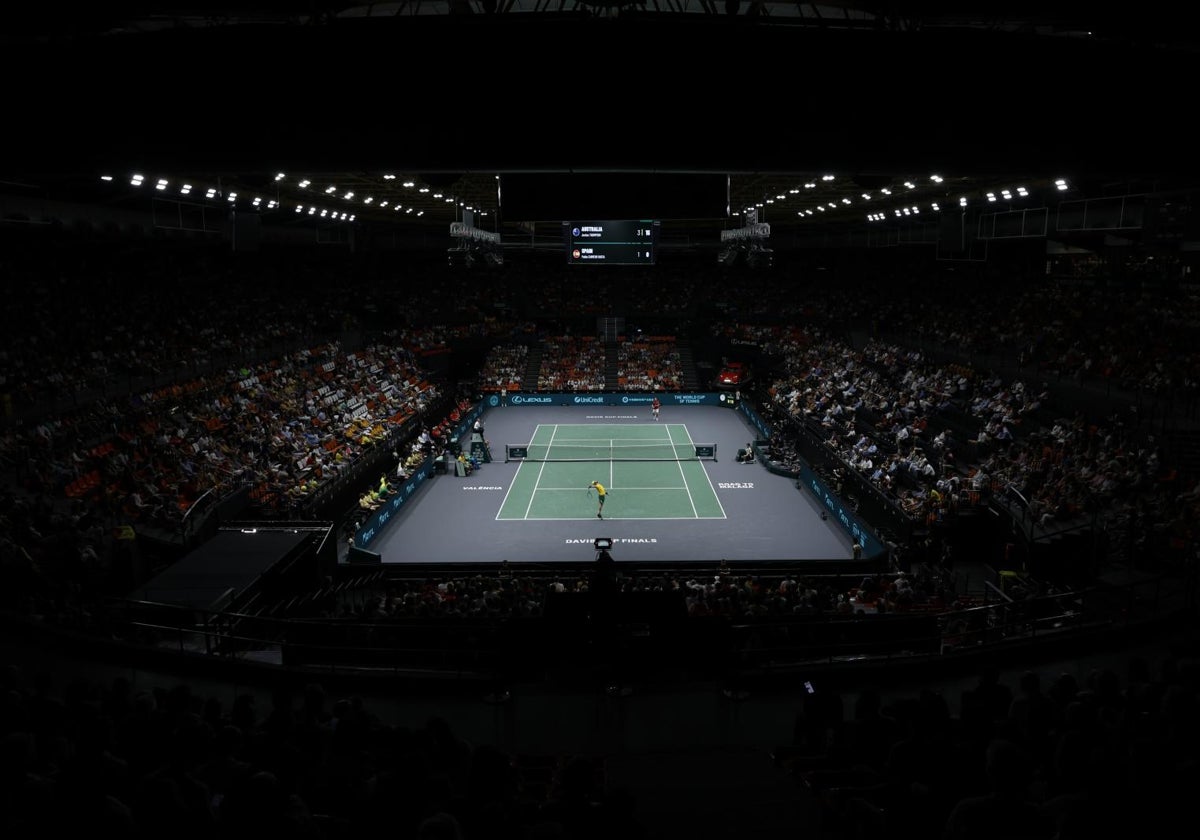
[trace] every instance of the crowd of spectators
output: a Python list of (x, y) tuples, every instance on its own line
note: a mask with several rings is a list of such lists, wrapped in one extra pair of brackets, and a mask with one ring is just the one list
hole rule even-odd
[(617, 364), (618, 386), (620, 390), (641, 391), (668, 390), (677, 391), (682, 387), (684, 372), (677, 342), (674, 336), (661, 336), (639, 335), (632, 338), (624, 338), (617, 347)]
[(544, 338), (542, 344), (543, 355), (538, 376), (537, 391), (602, 391), (605, 387), (606, 351), (603, 343), (592, 336), (561, 335)]
[[(441, 447), (447, 419), (423, 416), (444, 393), (425, 366), (461, 343), (491, 346), (481, 378), (518, 391), (532, 341), (542, 348), (538, 390), (602, 391), (609, 361), (597, 337), (539, 330), (530, 312), (554, 310), (588, 315), (590, 294), (605, 290), (654, 308), (611, 277), (591, 285), (575, 310), (559, 288), (561, 268), (531, 270), (531, 278), (491, 277), (489, 287), (451, 274), (445, 286), (428, 282), (413, 292), (411, 313), (380, 332), (381, 341), (344, 350), (335, 335), (399, 314), (401, 298), (394, 284), (382, 288), (378, 303), (356, 309), (346, 302), (378, 286), (388, 266), (364, 274), (335, 260), (297, 260), (297, 279), (266, 259), (229, 260), (199, 249), (194, 260), (151, 247), (138, 258), (102, 249), (7, 255), (5, 264), (31, 281), (18, 285), (18, 303), (33, 312), (31, 333), (15, 310), (5, 310), (10, 329), (2, 346), (6, 396), (25, 400), (51, 385), (79, 389), (119, 370), (128, 383), (144, 373), (162, 378), (152, 387), (111, 394), (3, 431), (0, 460), (16, 479), (27, 509), (54, 510), (29, 531), (25, 514), (8, 530), (7, 559), (17, 563), (50, 522), (69, 523), (72, 564), (105, 554), (95, 531), (122, 524), (177, 530), (195, 501), (247, 486), (259, 508), (287, 516), (378, 447), (403, 448), (393, 432), (424, 427), (434, 440), (395, 458), (401, 476)], [(1188, 344), (1176, 359), (1151, 350), (1131, 355), (1124, 324), (1101, 314), (1081, 290), (1049, 284), (1010, 290), (1015, 306), (995, 307), (997, 290), (989, 286), (976, 295), (935, 276), (918, 297), (852, 281), (823, 289), (827, 294), (780, 297), (768, 277), (750, 276), (731, 286), (717, 273), (672, 274), (660, 292), (678, 313), (713, 307), (712, 337), (728, 346), (744, 346), (775, 362), (762, 411), (778, 429), (764, 453), (772, 465), (792, 470), (800, 462), (800, 429), (817, 437), (840, 464), (830, 477), (836, 490), (853, 471), (917, 521), (935, 519), (992, 496), (1006, 495), (1040, 526), (1113, 510), (1161, 529), (1181, 546), (1189, 542), (1200, 509), (1162, 450), (1129, 415), (1092, 418), (1066, 407), (1041, 378), (1005, 378), (883, 339), (854, 343), (845, 330), (851, 297), (871, 302), (869, 317), (850, 324), (868, 331), (906, 329), (926, 340), (945, 335), (967, 351), (985, 347), (1023, 348), (1043, 360), (1070, 342), (1085, 361), (1120, 345), (1125, 371), (1152, 372), (1185, 387), (1195, 371)], [(617, 367), (625, 388), (677, 389), (682, 373), (678, 348), (668, 335), (621, 342)], [(1195, 317), (1195, 297), (1160, 299), (1131, 291), (1122, 299), (1155, 339), (1181, 340)], [(92, 309), (78, 322), (106, 328), (64, 333), (61, 318), (35, 317), (59, 299)], [(121, 297), (121, 290), (148, 271), (178, 282), (184, 293)], [(322, 277), (344, 281), (346, 296), (321, 304)], [(52, 283), (31, 282), (48, 263)], [(372, 474), (356, 498), (377, 492)], [(1044, 338), (1030, 345), (1041, 316)], [(994, 307), (995, 317), (978, 317), (982, 307)]]
[(222, 496), (244, 485), (264, 506), (286, 511), (353, 464), (367, 448), (388, 443), (393, 430), (424, 410), (439, 394), (405, 348), (371, 346), (349, 354), (330, 344), (296, 352), (286, 357), (133, 395), (127, 402), (103, 401), (87, 410), (88, 425), (57, 421), (40, 423), (28, 434), (22, 460), (16, 464), (18, 481), (27, 492), (84, 499), (108, 519), (178, 528), (190, 506), (206, 493)]
[(793, 340), (767, 390), (771, 404), (766, 412), (796, 433), (819, 438), (840, 463), (832, 478), (839, 487), (848, 470), (861, 475), (914, 520), (940, 521), (964, 503), (975, 505), (1001, 494), (1011, 499), (1032, 523), (1044, 527), (1103, 512), (1127, 513), (1149, 506), (1166, 515), (1178, 530), (1195, 509), (1170, 503), (1180, 495), (1176, 471), (1164, 463), (1162, 449), (1130, 418), (1114, 416), (1089, 420), (1078, 410), (1063, 416), (1047, 383), (1030, 385), (1019, 379), (1010, 380), (957, 363), (935, 364), (917, 350), (871, 339), (859, 350), (848, 342), (812, 328), (803, 340)]
[(484, 392), (504, 391), (509, 393), (521, 390), (529, 351), (528, 344), (497, 344), (488, 351), (478, 377), (479, 389)]
[(887, 701), (878, 689), (868, 688), (852, 699), (833, 692), (808, 696), (796, 720), (790, 766), (822, 803), (825, 823), (852, 836), (865, 836), (898, 824), (913, 832), (953, 840), (976, 837), (1067, 838), (1166, 830), (1185, 814), (1185, 789), (1196, 781), (1196, 766), (1189, 756), (1198, 738), (1192, 715), (1200, 695), (1200, 673), (1195, 659), (1166, 653), (1158, 663), (1137, 655), (1128, 658), (1124, 675), (1112, 667), (1097, 667), (1081, 678), (1065, 671), (1048, 680), (1038, 670), (1027, 670), (1008, 682), (993, 665), (980, 671), (977, 682), (951, 697), (931, 688)]
[[(167, 385), (234, 364), (251, 364), (261, 357), (319, 343), (321, 337), (360, 325), (351, 299), (327, 294), (346, 273), (345, 261), (318, 255), (292, 263), (244, 254), (236, 263), (221, 251), (147, 245), (141, 248), (103, 247), (65, 239), (47, 248), (27, 248), (23, 242), (5, 248), (0, 258), (0, 271), (7, 279), (7, 304), (0, 318), (0, 385), (11, 409), (54, 400), (66, 400), (94, 391), (117, 393), (148, 381)], [(286, 284), (287, 296), (277, 293)]]
[[(838, 575), (768, 574), (742, 575), (726, 566), (711, 575), (634, 572), (616, 574), (611, 583), (612, 593), (654, 593), (674, 595), (690, 617), (720, 616), (736, 621), (771, 620), (799, 616), (849, 616), (890, 612), (945, 611), (968, 604), (960, 598), (950, 570), (931, 564), (915, 564), (912, 571), (850, 579)], [(577, 595), (596, 591), (597, 583), (593, 569), (574, 575), (531, 573), (403, 579), (394, 577), (379, 589), (352, 593), (325, 608), (325, 617), (367, 620), (465, 617), (483, 619), (536, 618), (546, 613), (548, 601), (560, 595)]]
[(171, 836), (209, 840), (281, 836), (319, 840), (379, 835), (425, 840), (534, 836), (601, 838), (642, 836), (628, 792), (608, 788), (593, 759), (568, 755), (543, 774), (517, 765), (516, 757), (488, 743), (473, 744), (459, 735), (447, 719), (436, 715), (419, 722), (388, 722), (363, 696), (330, 694), (317, 682), (294, 690), (279, 684), (265, 702), (253, 693), (239, 693), (229, 705), (184, 683), (140, 691), (123, 675), (105, 683), (76, 679), (60, 685), (44, 671), (27, 681), (11, 666), (0, 672), (5, 699), (0, 768), (6, 783), (0, 797), (0, 831), (10, 838), (99, 832), (125, 838)]
[[(534, 775), (529, 760), (487, 743), (471, 743), (446, 716), (391, 721), (374, 701), (313, 682), (293, 688), (282, 682), (269, 692), (238, 691), (229, 702), (181, 681), (169, 687), (136, 688), (127, 677), (60, 679), (7, 666), (0, 673), (4, 702), (0, 828), (7, 837), (102, 831), (125, 837), (173, 835), (202, 838), (249, 838), (276, 834), (329, 840), (382, 833), (418, 840), (507, 836), (644, 837), (637, 806), (667, 807), (671, 800), (639, 803), (604, 774), (605, 753), (556, 755), (549, 773)], [(959, 688), (888, 689), (870, 681), (853, 690), (822, 684), (799, 698), (791, 729), (782, 732), (772, 752), (779, 766), (793, 774), (816, 808), (822, 836), (861, 837), (893, 827), (950, 840), (975, 837), (1068, 838), (1170, 831), (1186, 816), (1189, 789), (1197, 782), (1195, 709), (1200, 700), (1200, 671), (1189, 653), (1165, 650), (1156, 659), (1137, 654), (1080, 672), (1013, 671), (1010, 675), (987, 663)]]

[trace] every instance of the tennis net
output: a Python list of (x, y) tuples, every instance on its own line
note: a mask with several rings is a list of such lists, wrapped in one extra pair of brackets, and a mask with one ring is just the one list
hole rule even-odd
[(579, 461), (659, 461), (716, 460), (716, 443), (695, 443), (679, 444), (667, 442), (635, 443), (619, 441), (577, 441), (565, 443), (505, 445), (505, 461), (517, 460), (558, 462)]

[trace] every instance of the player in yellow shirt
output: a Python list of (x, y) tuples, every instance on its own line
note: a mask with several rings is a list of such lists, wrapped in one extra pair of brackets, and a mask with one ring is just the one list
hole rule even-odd
[(589, 488), (593, 488), (597, 491), (598, 497), (598, 507), (597, 518), (603, 519), (602, 513), (606, 498), (607, 492), (605, 487), (597, 481), (590, 482)]

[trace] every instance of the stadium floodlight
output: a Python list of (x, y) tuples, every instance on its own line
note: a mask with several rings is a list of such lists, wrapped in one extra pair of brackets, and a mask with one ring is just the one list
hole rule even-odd
[(405, 210), (406, 214), (412, 213), (414, 208), (410, 207)]
[(181, 191), (180, 189), (182, 195), (188, 195), (192, 189), (192, 185), (184, 183), (181, 187)]
[[(424, 210), (422, 210), (417, 213), (418, 216), (422, 216), (424, 214)], [(409, 212), (411, 212), (411, 207), (410, 210)]]
[(959, 200), (959, 207), (967, 207), (967, 199), (965, 196), (961, 196)]
[(989, 202), (996, 202), (996, 195), (992, 192), (987, 192), (986, 197)]
[(433, 194), (432, 197), (436, 199), (442, 199), (445, 195), (439, 192)]
[(231, 192), (228, 196), (227, 200), (231, 203), (235, 201), (237, 197), (237, 193), (235, 192)]
[(131, 185), (137, 187), (141, 186), (144, 180), (144, 176), (140, 174), (134, 174), (131, 178)]
[(1006, 200), (1011, 200), (1012, 194), (1008, 189), (1002, 189), (1001, 193), (1002, 197)]
[(850, 205), (851, 204), (851, 200), (847, 197), (843, 197), (842, 199), (842, 203), (846, 205)]
[(411, 188), (415, 186), (415, 183), (412, 181), (405, 181), (407, 182), (403, 182), (402, 186), (406, 188)]
[(935, 183), (940, 183), (944, 180), (940, 175), (932, 174), (929, 179)]
[(940, 208), (938, 203), (936, 202), (932, 202), (931, 205), (932, 209), (936, 212), (940, 212)]
[(909, 189), (915, 189), (915, 184), (914, 184), (910, 181), (905, 181), (904, 186)]
[(1016, 189), (1019, 196), (1024, 197), (1028, 197), (1028, 192), (1026, 188), (1022, 186), (1018, 186)]
[(353, 214), (349, 217), (349, 221), (354, 221), (356, 217), (357, 216)]
[(161, 191), (166, 189), (168, 183), (167, 179), (161, 178), (157, 180), (156, 189)]
[(261, 197), (256, 196), (252, 201), (252, 206), (257, 207), (261, 204)]
[(311, 206), (308, 213), (310, 216), (315, 214), (317, 209), (315, 206)]
[(371, 204), (374, 200), (372, 196), (367, 196), (364, 200), (364, 204)]
[(385, 174), (382, 176), (384, 180), (393, 180), (397, 177), (393, 174)]
[(776, 196), (777, 201), (778, 200), (784, 200), (786, 199), (786, 195), (782, 194), (780, 194)]
[(445, 201), (445, 203), (453, 203), (455, 199), (451, 198), (447, 198), (443, 201)]
[(319, 215), (323, 218), (327, 216), (328, 212), (328, 210), (326, 209), (322, 209)]
[(100, 178), (103, 181), (110, 182), (113, 180), (113, 176), (109, 175), (101, 175)]
[(217, 193), (216, 189), (210, 187), (206, 192), (205, 198), (210, 199), (215, 197)]
[(863, 192), (861, 195), (864, 200), (871, 200), (871, 195), (868, 193)]
[(822, 180), (827, 182), (835, 180), (835, 176), (831, 174), (827, 174), (822, 176)]
[(348, 200), (352, 199), (354, 195), (354, 191), (347, 191), (344, 196), (343, 195), (344, 200)]
[(815, 188), (816, 184), (813, 182), (808, 182), (803, 185), (807, 189), (811, 189)]
[(805, 212), (807, 215), (811, 216), (813, 215), (813, 211), (810, 209), (806, 209)]
[(272, 209), (277, 206), (277, 202), (273, 199), (268, 202), (268, 209)]
[(326, 189), (325, 192), (327, 194), (331, 194), (335, 192), (337, 188), (333, 185), (332, 185)]
[(343, 212), (340, 217), (340, 220), (346, 220), (348, 215), (347, 213)]
[(773, 204), (775, 200), (769, 198), (765, 200), (767, 204)]
[(306, 179), (300, 181), (298, 186), (301, 188), (306, 188), (310, 185), (311, 181)]
[(825, 208), (826, 209), (824, 205), (818, 205), (816, 209), (821, 212), (825, 212)]
[(891, 193), (890, 189), (884, 187), (880, 190), (882, 194), (887, 195), (891, 195)]
[(1060, 191), (1064, 191), (1069, 188), (1067, 183), (1065, 179), (1055, 179), (1055, 184), (1056, 188)]
[(389, 201), (385, 200), (380, 203), (380, 208), (384, 208), (388, 206), (389, 205)]
[(274, 180), (277, 182), (282, 180), (286, 177), (284, 173), (281, 172), (276, 175)]
[(919, 207), (915, 205), (911, 208), (913, 214), (919, 214)]
[(303, 205), (297, 205), (295, 209), (295, 213), (299, 213), (303, 211)]
[(795, 188), (789, 190), (789, 194), (797, 194), (799, 193), (799, 189)]
[(911, 215), (910, 209), (906, 207), (902, 208), (903, 215)]

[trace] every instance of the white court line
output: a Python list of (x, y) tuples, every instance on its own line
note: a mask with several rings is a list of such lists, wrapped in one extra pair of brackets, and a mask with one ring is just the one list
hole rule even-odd
[[(538, 488), (543, 471), (547, 462), (543, 461), (536, 478), (534, 487), (531, 491), (530, 498), (525, 514), (523, 518), (527, 520), (529, 517), (529, 513)], [(548, 447), (552, 446), (554, 438), (557, 432), (557, 426), (555, 424)], [(538, 429), (540, 429), (541, 423), (535, 429), (535, 436)]]
[[(682, 467), (682, 461), (677, 460), (676, 462), (688, 496), (689, 502), (692, 508), (694, 518), (698, 519), (700, 518), (694, 502), (687, 479)], [(670, 426), (668, 426), (668, 434), (671, 439), (673, 447), (674, 443), (673, 437), (670, 432)]]
[[(718, 495), (705, 466), (703, 461), (698, 461), (708, 482), (714, 498), (717, 502), (718, 506), (721, 511), (721, 518), (728, 518)], [(685, 433), (687, 433), (690, 446), (694, 447), (694, 442), (691, 437), (690, 432), (684, 424)]]
[[(633, 491), (650, 491), (657, 492), (686, 490), (685, 486), (646, 487), (640, 486), (633, 487), (629, 486), (623, 486), (621, 492), (626, 493)], [(540, 487), (539, 489), (544, 492), (557, 491), (573, 491), (577, 492), (578, 487)]]
[[(688, 522), (709, 520), (713, 521), (724, 520), (726, 517), (701, 517), (697, 516), (667, 517), (649, 517), (625, 516), (623, 517), (611, 517), (612, 521), (638, 522), (655, 521), (681, 521)], [(543, 521), (557, 522), (574, 521), (590, 521), (586, 518), (568, 517), (557, 518), (549, 517), (531, 517), (520, 521), (538, 522)], [(604, 521), (608, 522), (611, 518), (606, 515)]]
[(513, 476), (508, 489), (505, 493), (500, 507), (495, 518), (496, 521), (501, 521), (501, 514), (507, 502), (507, 499), (513, 488), (517, 483), (520, 472), (526, 462), (521, 460), (516, 471)]

